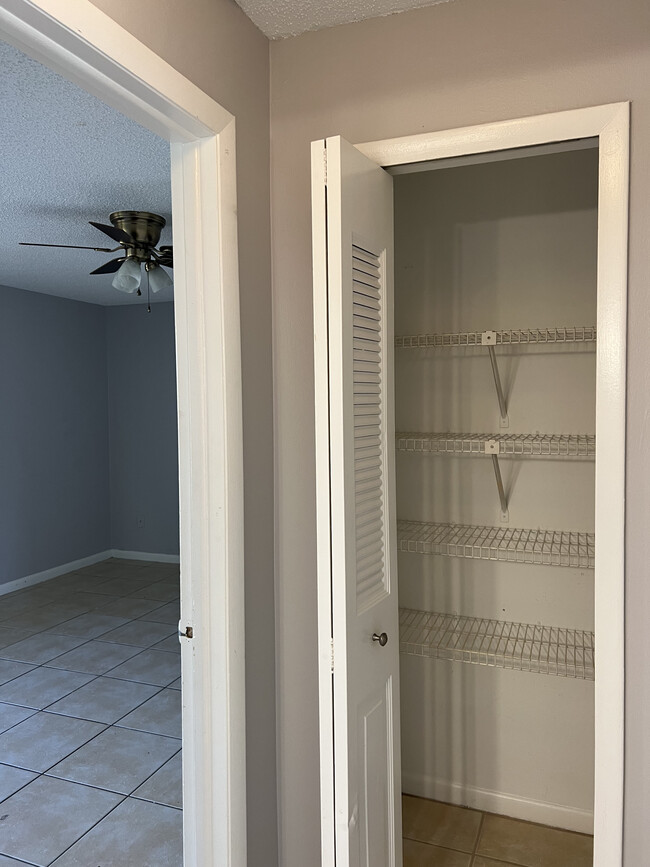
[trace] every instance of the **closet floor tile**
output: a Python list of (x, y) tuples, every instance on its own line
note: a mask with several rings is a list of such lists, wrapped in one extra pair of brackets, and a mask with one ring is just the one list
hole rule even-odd
[(428, 844), (406, 839), (403, 843), (403, 854), (404, 858), (403, 867), (470, 867), (472, 855), (455, 851)]
[[(2, 803), (3, 818), (0, 845), (3, 854), (38, 865), (48, 865), (116, 806), (121, 799), (119, 795), (46, 777), (39, 777)], [(91, 862), (87, 861), (84, 867), (89, 867)]]
[(478, 854), (525, 867), (591, 867), (593, 858), (593, 839), (589, 836), (494, 815), (486, 813), (477, 849)]
[(510, 863), (476, 855), (472, 863), (472, 867), (513, 867), (512, 862)]
[(403, 816), (403, 834), (405, 838), (470, 853), (474, 851), (481, 821), (481, 812), (412, 796), (404, 795), (402, 800)]
[(51, 867), (89, 867), (98, 863), (103, 867), (124, 867), (131, 865), (146, 867), (181, 867), (183, 861), (182, 846), (182, 811), (168, 807), (128, 798), (72, 847), (53, 863)]

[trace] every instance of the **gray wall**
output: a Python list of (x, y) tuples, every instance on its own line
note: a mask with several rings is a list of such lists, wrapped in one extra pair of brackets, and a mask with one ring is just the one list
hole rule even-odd
[(106, 342), (104, 312), (101, 307), (0, 286), (0, 585), (110, 548)]
[(281, 860), (283, 867), (316, 867), (319, 863), (319, 824), (314, 479), (309, 141), (338, 133), (355, 143), (621, 100), (632, 100), (629, 319), (626, 587), (627, 613), (625, 866), (645, 864), (650, 847), (650, 753), (646, 745), (650, 721), (650, 675), (644, 661), (650, 659), (650, 585), (647, 580), (650, 544), (647, 526), (650, 503), (650, 428), (647, 423), (650, 384), (650, 297), (646, 288), (650, 262), (650, 163), (647, 158), (650, 122), (650, 5), (646, 0), (583, 0), (522, 3), (518, 0), (458, 0), (424, 9), (309, 34), (271, 44), (271, 63), (275, 404), (276, 408), (277, 638)]
[(109, 446), (110, 464), (110, 517), (111, 547), (119, 550), (169, 554), (179, 554), (178, 476), (174, 318), (173, 303), (153, 304), (151, 314), (147, 314), (144, 305), (105, 308), (108, 368)]
[(135, 16), (131, 0), (92, 0), (100, 8), (236, 116), (239, 261), (242, 346), (245, 526), (248, 863), (249, 867), (274, 867), (277, 863), (277, 831), (274, 618), (273, 407), (271, 305), (269, 173), (269, 43), (232, 0), (142, 0)]

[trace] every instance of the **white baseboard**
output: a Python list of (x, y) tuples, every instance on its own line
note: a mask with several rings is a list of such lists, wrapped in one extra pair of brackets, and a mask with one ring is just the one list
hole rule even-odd
[(103, 561), (115, 555), (110, 549), (102, 552), (73, 561), (30, 575), (0, 585), (0, 595), (4, 595), (51, 579), (67, 573)]
[(176, 564), (180, 563), (180, 556), (173, 554), (151, 553), (136, 551), (127, 551), (116, 549), (112, 549), (109, 555), (115, 558), (122, 559), (150, 561), (155, 562)]
[(548, 802), (533, 800), (510, 794), (488, 790), (421, 775), (411, 775), (402, 773), (402, 789), (404, 793), (455, 804), (510, 817), (588, 834), (593, 834), (594, 822), (592, 811)]
[(64, 574), (92, 565), (110, 558), (148, 561), (163, 563), (180, 563), (180, 555), (141, 552), (137, 551), (125, 551), (117, 549), (110, 549), (104, 551), (14, 580), (0, 585), (0, 596), (5, 595), (24, 588), (44, 582)]

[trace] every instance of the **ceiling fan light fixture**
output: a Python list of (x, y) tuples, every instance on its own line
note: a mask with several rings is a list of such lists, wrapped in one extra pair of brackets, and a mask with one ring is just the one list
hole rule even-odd
[(163, 289), (168, 289), (173, 286), (173, 282), (167, 272), (159, 265), (155, 263), (147, 263), (146, 267), (148, 272), (149, 280), (149, 284), (152, 292), (156, 293)]
[(112, 286), (118, 290), (128, 294), (132, 294), (139, 288), (142, 278), (140, 262), (134, 256), (128, 256), (117, 272), (112, 282)]

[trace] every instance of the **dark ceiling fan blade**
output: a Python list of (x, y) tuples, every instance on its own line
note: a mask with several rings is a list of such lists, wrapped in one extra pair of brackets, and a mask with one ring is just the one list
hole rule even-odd
[(28, 246), (53, 247), (61, 248), (80, 249), (84, 249), (93, 250), (97, 252), (115, 252), (118, 248), (103, 248), (86, 246), (55, 244), (51, 244), (28, 242), (19, 242), (19, 245)]
[(89, 273), (92, 275), (113, 273), (119, 270), (119, 269), (125, 260), (126, 257), (122, 257), (111, 260), (94, 270)]
[(119, 243), (133, 243), (133, 239), (131, 235), (119, 228), (112, 226), (101, 224), (93, 221), (89, 221), (90, 225), (91, 225), (104, 233)]
[(173, 246), (161, 246), (156, 257), (159, 264), (169, 268), (173, 268)]

